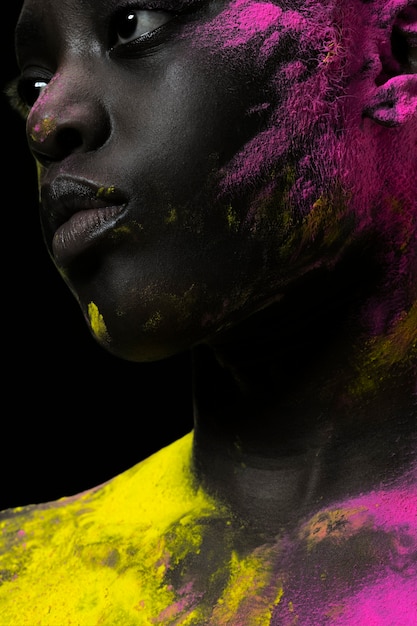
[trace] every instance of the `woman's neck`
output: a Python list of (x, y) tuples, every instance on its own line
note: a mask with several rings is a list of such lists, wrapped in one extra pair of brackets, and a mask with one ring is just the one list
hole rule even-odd
[[(320, 272), (309, 284), (226, 332), (208, 347), (199, 347), (194, 350), (194, 378), (195, 428), (194, 461), (197, 474), (206, 488), (231, 505), (237, 514), (272, 532), (326, 503), (387, 483), (409, 468), (416, 458), (417, 447), (416, 432), (417, 415), (415, 354), (409, 354), (404, 368), (397, 368), (384, 378), (384, 385), (374, 378), (376, 371), (372, 360), (364, 358), (365, 348), (372, 343), (359, 319), (363, 304), (360, 285), (354, 285), (358, 296), (352, 299), (352, 288), (340, 274), (333, 277)], [(363, 388), (358, 387), (358, 360), (364, 364), (359, 377), (369, 383)]]

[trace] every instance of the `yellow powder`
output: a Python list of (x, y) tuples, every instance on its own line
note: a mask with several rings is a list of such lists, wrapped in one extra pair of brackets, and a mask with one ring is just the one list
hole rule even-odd
[(95, 336), (101, 341), (109, 341), (110, 339), (103, 316), (100, 313), (95, 303), (90, 302), (88, 306), (88, 315), (90, 323), (91, 328)]
[(271, 565), (266, 555), (260, 551), (256, 554), (252, 554), (240, 560), (234, 552), (230, 562), (230, 577), (228, 585), (225, 590), (223, 598), (220, 599), (213, 612), (213, 620), (209, 623), (215, 626), (222, 626), (226, 624), (243, 624), (247, 626), (269, 626), (273, 608), (280, 600), (283, 594), (281, 586), (271, 588), (268, 594), (266, 590), (271, 579)]
[(109, 198), (115, 193), (115, 189), (114, 185), (109, 187), (101, 187), (98, 189), (96, 194), (97, 198)]
[(397, 365), (412, 363), (417, 357), (417, 302), (415, 302), (409, 311), (404, 313), (397, 322), (388, 336), (378, 337), (370, 341), (362, 359), (358, 365), (357, 369), (359, 373), (357, 379), (351, 389), (352, 394), (362, 395), (368, 392), (372, 392), (384, 384), (387, 377), (391, 375)]
[(55, 131), (57, 124), (57, 122), (55, 118), (48, 116), (42, 119), (40, 123), (33, 127), (33, 129), (30, 135), (32, 140), (41, 143), (45, 141), (51, 133)]
[(256, 600), (248, 626), (268, 624), (273, 604), (277, 597), (277, 589), (263, 597), (262, 589), (270, 582), (270, 568), (262, 555), (239, 557), (233, 549), (233, 533), (237, 532), (229, 512), (210, 497), (196, 484), (191, 468), (192, 432), (137, 465), (104, 484), (75, 496), (40, 505), (32, 505), (6, 511), (0, 526), (0, 626), (96, 626), (167, 625), (195, 626), (225, 624), (224, 620), (248, 608), (246, 603), (258, 593), (260, 600)]

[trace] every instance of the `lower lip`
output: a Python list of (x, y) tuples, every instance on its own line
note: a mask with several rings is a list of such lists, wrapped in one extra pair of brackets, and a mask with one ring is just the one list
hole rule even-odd
[(53, 237), (52, 246), (52, 250), (55, 261), (58, 266), (66, 266), (76, 258), (108, 234), (116, 225), (125, 209), (124, 206), (98, 208), (96, 209), (83, 210), (72, 215), (70, 219), (57, 229)]

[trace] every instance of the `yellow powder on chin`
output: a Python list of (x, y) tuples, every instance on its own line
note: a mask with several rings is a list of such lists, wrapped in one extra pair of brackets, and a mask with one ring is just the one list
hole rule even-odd
[(91, 328), (95, 336), (101, 341), (109, 341), (110, 339), (105, 322), (103, 317), (100, 313), (97, 306), (94, 302), (90, 302), (88, 306), (88, 315)]

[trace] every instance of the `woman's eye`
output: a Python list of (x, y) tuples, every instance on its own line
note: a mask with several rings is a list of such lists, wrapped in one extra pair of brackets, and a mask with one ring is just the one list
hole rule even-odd
[(11, 106), (14, 109), (25, 118), (26, 118), (34, 104), (43, 90), (48, 84), (49, 80), (34, 78), (27, 78), (21, 77), (12, 81), (6, 88), (6, 92)]
[(43, 90), (47, 86), (48, 82), (44, 80), (40, 79), (23, 79), (18, 85), (18, 94), (22, 102), (27, 106), (31, 108), (38, 98)]
[(174, 17), (171, 12), (155, 10), (139, 10), (129, 10), (118, 16), (115, 21), (113, 26), (112, 33), (113, 46), (121, 45), (129, 43), (155, 30), (164, 25)]

